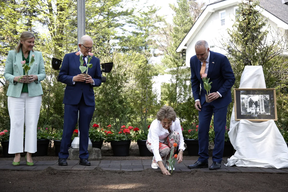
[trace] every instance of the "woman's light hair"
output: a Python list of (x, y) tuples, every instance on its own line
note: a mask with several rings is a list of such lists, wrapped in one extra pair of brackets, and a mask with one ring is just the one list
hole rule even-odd
[(166, 118), (167, 119), (173, 121), (175, 121), (176, 117), (176, 114), (173, 108), (169, 106), (163, 106), (157, 113), (157, 120), (161, 121)]
[(30, 32), (26, 32), (28, 31), (24, 32), (23, 32), (20, 37), (20, 39), (17, 46), (16, 47), (16, 52), (18, 53), (22, 47), (21, 41), (26, 41), (28, 39), (35, 38), (34, 34)]

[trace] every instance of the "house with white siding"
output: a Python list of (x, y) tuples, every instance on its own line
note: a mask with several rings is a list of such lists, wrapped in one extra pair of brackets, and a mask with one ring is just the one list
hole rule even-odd
[[(228, 40), (228, 36), (227, 29), (232, 29), (232, 25), (234, 24), (237, 8), (238, 10), (238, 4), (242, 2), (242, 0), (224, 0), (220, 1), (215, 1), (211, 4), (207, 5), (190, 30), (178, 47), (176, 51), (180, 53), (186, 52), (186, 66), (189, 67), (190, 65), (190, 59), (195, 53), (195, 43), (199, 40), (206, 40), (210, 46), (210, 50), (224, 54), (226, 54), (223, 48), (223, 43)], [(267, 25), (269, 33), (267, 38), (281, 38), (284, 40), (283, 43), (286, 47), (282, 55), (288, 55), (288, 48), (285, 42), (288, 42), (288, 0), (259, 0), (260, 4), (258, 8), (260, 12), (267, 20)]]

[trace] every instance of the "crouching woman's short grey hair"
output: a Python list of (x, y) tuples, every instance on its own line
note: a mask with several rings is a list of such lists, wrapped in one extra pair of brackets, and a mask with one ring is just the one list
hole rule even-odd
[(157, 113), (157, 120), (161, 121), (166, 118), (167, 119), (173, 121), (175, 121), (176, 117), (176, 114), (173, 108), (169, 106), (163, 106)]

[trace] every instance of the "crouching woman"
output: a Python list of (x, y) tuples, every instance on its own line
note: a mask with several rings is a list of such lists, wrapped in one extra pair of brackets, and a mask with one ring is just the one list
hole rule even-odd
[[(171, 149), (174, 143), (177, 143), (178, 149), (178, 154), (177, 159), (178, 163), (182, 162), (183, 158), (183, 152), (185, 149), (184, 145), (184, 141), (181, 127), (180, 122), (178, 118), (176, 118), (176, 114), (173, 108), (169, 106), (164, 106), (157, 112), (157, 118), (151, 123), (147, 139), (146, 145), (149, 151), (153, 153), (153, 157), (151, 167), (154, 169), (160, 168), (160, 169), (164, 175), (170, 175), (169, 171), (171, 168), (167, 161), (169, 157)], [(175, 147), (174, 151), (175, 153), (177, 149)]]

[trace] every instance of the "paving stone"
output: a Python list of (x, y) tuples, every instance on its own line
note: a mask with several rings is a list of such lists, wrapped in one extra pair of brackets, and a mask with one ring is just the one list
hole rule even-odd
[[(58, 166), (58, 161), (56, 160), (48, 160), (49, 161), (42, 160), (38, 161), (34, 160), (35, 166), (27, 166), (25, 161), (21, 161), (19, 166), (13, 166), (12, 164), (13, 158), (0, 159), (0, 170), (4, 170), (35, 171), (40, 171), (45, 169), (50, 168), (57, 170), (83, 171), (87, 171), (96, 169), (100, 169), (109, 171), (140, 171), (148, 169), (152, 171), (151, 164), (151, 159), (153, 158), (148, 157), (144, 159), (131, 159), (117, 160), (113, 160), (113, 156), (109, 157), (105, 157), (108, 159), (94, 160), (90, 160), (92, 166), (83, 166), (79, 165), (79, 158), (72, 160), (67, 160), (69, 166)], [(186, 157), (188, 158), (179, 164), (175, 163), (176, 172), (196, 172), (213, 173), (217, 172), (244, 173), (263, 173), (288, 174), (288, 168), (284, 169), (263, 168), (251, 167), (239, 167), (235, 166), (231, 167), (225, 166), (223, 161), (221, 169), (212, 171), (207, 168), (197, 169), (193, 169), (191, 170), (186, 167), (191, 164), (192, 164), (196, 161), (198, 157)], [(161, 170), (158, 169), (154, 172), (161, 174)], [(209, 165), (213, 162), (210, 158)]]

